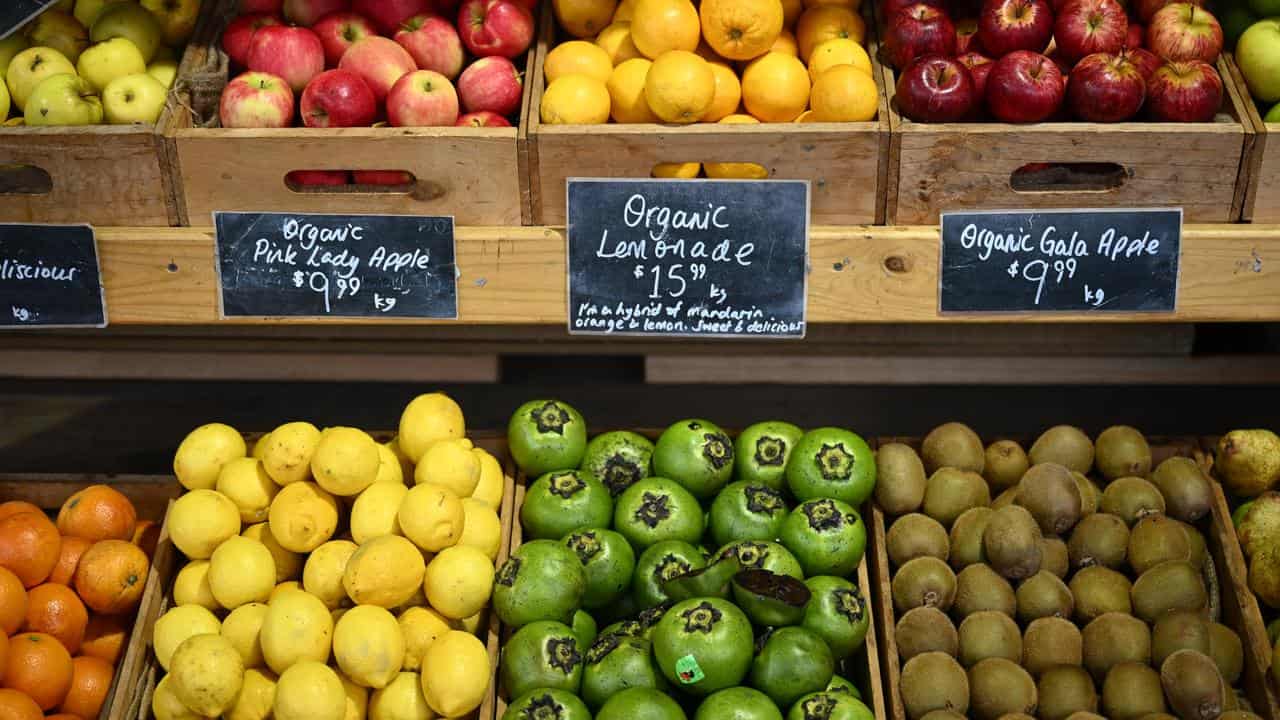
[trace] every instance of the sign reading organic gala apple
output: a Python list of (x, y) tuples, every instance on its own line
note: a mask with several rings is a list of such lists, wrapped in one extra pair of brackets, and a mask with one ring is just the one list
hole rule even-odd
[(457, 315), (456, 273), (453, 217), (449, 217), (215, 212), (217, 262), (222, 317), (370, 317), (455, 319)]
[(12, 34), (29, 20), (54, 5), (58, 0), (5, 0), (0, 3), (0, 40)]
[(94, 232), (90, 226), (16, 225), (0, 225), (0, 328), (71, 327), (106, 327), (107, 319)]

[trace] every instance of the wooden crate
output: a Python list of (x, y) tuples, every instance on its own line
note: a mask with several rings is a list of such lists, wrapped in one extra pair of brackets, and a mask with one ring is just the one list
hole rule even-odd
[(1272, 133), (1280, 134), (1280, 124), (1263, 122), (1262, 113), (1248, 92), (1247, 86), (1232, 53), (1224, 53), (1224, 61), (1231, 76), (1231, 84), (1238, 89), (1246, 115), (1247, 122), (1253, 130), (1255, 140), (1242, 169), (1242, 184), (1244, 188), (1242, 203), (1242, 220), (1260, 223), (1280, 223), (1280, 139), (1272, 137)]
[[(554, 19), (548, 7), (542, 18), (537, 56), (529, 84), (533, 90), (526, 117), (528, 164), (533, 224), (559, 226), (566, 224), (567, 179), (573, 177), (649, 178), (655, 164), (671, 162), (755, 162), (768, 169), (770, 179), (810, 180), (812, 224), (824, 225), (883, 224), (885, 180), (889, 165), (889, 116), (884, 88), (880, 87), (880, 108), (876, 120), (857, 123), (764, 123), (757, 125), (694, 124), (687, 126), (651, 124), (549, 125), (540, 122), (540, 105), (545, 86), (542, 64), (557, 39)], [(881, 78), (873, 23), (867, 14), (867, 48), (873, 64), (873, 77)]]
[[(1253, 612), (1257, 612), (1256, 600), (1247, 591), (1246, 572), (1227, 507), (1220, 495), (1210, 515), (1199, 522), (1214, 563), (1220, 595), (1221, 622), (1237, 631), (1244, 649), (1244, 669), (1240, 682), (1256, 714), (1273, 720), (1280, 716), (1275, 694), (1266, 681), (1266, 666), (1260, 663), (1257, 630), (1262, 629), (1261, 643), (1266, 646), (1266, 636), (1259, 616), (1256, 623), (1250, 621), (1248, 605), (1252, 600)], [(869, 555), (872, 559), (876, 621), (881, 634), (882, 662), (891, 720), (908, 720), (900, 691), (900, 664), (895, 635), (896, 620), (891, 591), (891, 572), (886, 547), (886, 522), (884, 513), (877, 506), (872, 509), (871, 531)], [(1206, 461), (1197, 439), (1174, 439), (1162, 440), (1151, 438), (1153, 466), (1172, 456), (1193, 457), (1204, 466)], [(903, 442), (919, 448), (919, 438), (884, 438), (876, 440), (876, 447), (889, 442)], [(1267, 646), (1266, 655), (1269, 661), (1271, 651)]]
[[(229, 60), (220, 47), (221, 32), (237, 12), (237, 0), (219, 0), (207, 33), (198, 38), (202, 89), (181, 96), (187, 111), (174, 113), (163, 128), (177, 183), (179, 219), (183, 225), (210, 226), (214, 211), (451, 215), (459, 225), (520, 225), (528, 211), (522, 192), (518, 128), (394, 127), (340, 128), (225, 129), (218, 125), (218, 98), (230, 75)], [(284, 178), (294, 170), (400, 170), (412, 173), (417, 181), (409, 188), (364, 186), (291, 189)], [(524, 61), (532, 64), (535, 48), (531, 48)], [(522, 115), (530, 94), (526, 83)]]

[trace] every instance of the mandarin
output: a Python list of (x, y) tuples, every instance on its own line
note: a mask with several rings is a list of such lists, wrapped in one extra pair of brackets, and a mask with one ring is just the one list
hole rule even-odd
[(114, 673), (113, 666), (100, 658), (88, 656), (73, 657), (73, 671), (71, 687), (59, 708), (60, 712), (73, 715), (90, 720), (97, 718), (109, 693)]
[(62, 506), (57, 517), (57, 528), (64, 535), (84, 538), (92, 541), (111, 539), (132, 540), (137, 519), (136, 509), (128, 498), (118, 491), (106, 485), (99, 484), (87, 487), (72, 495)]
[(47, 579), (57, 562), (60, 550), (61, 538), (54, 524), (43, 513), (29, 512), (20, 512), (0, 520), (0, 565), (9, 569), (29, 588), (39, 584)]
[(6, 568), (0, 566), (0, 634), (9, 635), (17, 632), (25, 620), (28, 602), (28, 593), (18, 576)]
[(0, 720), (42, 720), (43, 714), (40, 707), (31, 698), (20, 691), (5, 688), (0, 690)]
[(116, 616), (93, 614), (89, 620), (80, 650), (82, 655), (97, 657), (113, 665), (120, 659), (128, 634), (124, 618)]
[(94, 542), (80, 537), (73, 537), (63, 536), (57, 562), (47, 581), (67, 585), (72, 583), (75, 571), (83, 554)]
[(51, 710), (62, 702), (71, 686), (73, 668), (71, 655), (57, 638), (43, 633), (21, 633), (10, 638), (6, 670), (0, 686), (17, 690), (29, 696), (43, 710)]
[(118, 614), (128, 612), (137, 607), (144, 589), (149, 569), (149, 560), (141, 549), (129, 542), (120, 540), (104, 540), (95, 544), (83, 555), (75, 576), (75, 589), (88, 606), (97, 612), (108, 614)]
[(45, 583), (30, 590), (28, 594), (28, 606), (24, 630), (48, 634), (59, 640), (70, 654), (78, 653), (82, 643), (88, 621), (88, 613), (82, 601), (70, 587), (55, 583)]

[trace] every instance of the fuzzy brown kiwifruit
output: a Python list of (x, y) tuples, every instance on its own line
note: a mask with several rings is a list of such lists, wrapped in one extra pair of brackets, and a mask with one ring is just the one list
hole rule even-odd
[(986, 561), (982, 543), (982, 537), (993, 510), (987, 506), (970, 508), (960, 515), (951, 526), (949, 537), (951, 550), (949, 561), (954, 570), (959, 571), (969, 565)]
[(1098, 696), (1092, 680), (1087, 672), (1080, 667), (1063, 665), (1045, 670), (1039, 677), (1038, 687), (1038, 714), (1041, 720), (1064, 720), (1075, 713), (1096, 713), (1098, 709)]
[(1117, 516), (1104, 512), (1090, 515), (1082, 519), (1073, 530), (1067, 545), (1071, 565), (1076, 568), (1088, 567), (1097, 565), (1119, 570), (1125, 565), (1130, 533), (1129, 528), (1124, 521)]
[(894, 635), (900, 660), (905, 661), (915, 656), (929, 652), (943, 652), (954, 657), (958, 654), (958, 632), (950, 619), (944, 612), (932, 607), (916, 607), (899, 616)]
[(1161, 563), (1147, 570), (1133, 583), (1130, 593), (1134, 615), (1149, 623), (1153, 622), (1165, 613), (1174, 610), (1199, 610), (1207, 606), (1207, 592), (1200, 572), (1188, 562), (1174, 560)]
[(1197, 527), (1182, 521), (1174, 520), (1186, 533), (1190, 549), (1190, 561), (1193, 566), (1198, 569), (1203, 568), (1207, 561), (1208, 555), (1207, 546), (1203, 535)]
[(998, 573), (1012, 580), (1018, 580), (1029, 577), (1039, 571), (1042, 559), (1041, 532), (1032, 514), (1025, 508), (1018, 505), (1009, 505), (993, 512), (983, 533), (983, 546), (987, 561)]
[(965, 715), (949, 710), (934, 710), (924, 715), (920, 720), (966, 720)]
[(1139, 519), (1133, 526), (1130, 532), (1127, 553), (1127, 561), (1135, 576), (1139, 576), (1151, 568), (1163, 562), (1173, 560), (1190, 561), (1191, 549), (1187, 534), (1180, 523), (1162, 514), (1152, 514)]
[(1150, 714), (1165, 712), (1166, 708), (1160, 674), (1148, 665), (1130, 662), (1116, 664), (1108, 672), (1102, 686), (1102, 707), (1105, 714), (1112, 720), (1133, 720)]
[(1081, 497), (1081, 516), (1086, 517), (1098, 511), (1098, 507), (1101, 499), (1101, 490), (1090, 480), (1083, 473), (1072, 471), (1071, 473), (1072, 477), (1075, 481)]
[(1055, 463), (1040, 463), (1031, 467), (1020, 482), (1017, 503), (1029, 510), (1039, 525), (1043, 534), (1056, 536), (1067, 532), (1081, 519), (1082, 501), (1080, 490), (1068, 469)]
[(1096, 618), (1085, 626), (1082, 632), (1083, 658), (1084, 665), (1097, 682), (1102, 682), (1112, 666), (1125, 662), (1148, 664), (1151, 658), (1151, 633), (1146, 623), (1126, 613), (1112, 612)]
[(1217, 720), (1262, 720), (1261, 717), (1251, 712), (1240, 710), (1235, 710), (1222, 713)]
[(971, 508), (989, 505), (991, 501), (990, 492), (985, 480), (976, 472), (950, 467), (941, 467), (928, 478), (922, 507), (925, 514), (933, 518), (949, 529), (962, 513)]
[(1208, 622), (1209, 640), (1208, 655), (1214, 660), (1223, 678), (1229, 685), (1233, 686), (1239, 681), (1243, 668), (1243, 651), (1242, 642), (1238, 634), (1230, 628), (1220, 623), (1214, 622)]
[(877, 504), (889, 515), (895, 516), (918, 511), (923, 501), (927, 478), (923, 464), (913, 447), (900, 443), (889, 443), (879, 447), (876, 452), (877, 478), (874, 493)]
[(985, 467), (983, 474), (994, 492), (999, 492), (1016, 485), (1030, 465), (1028, 457), (1020, 444), (1011, 440), (999, 440), (988, 445), (985, 451)]
[(1095, 442), (1095, 464), (1099, 472), (1109, 480), (1127, 476), (1146, 476), (1152, 467), (1152, 457), (1149, 445), (1144, 435), (1139, 431), (1129, 426), (1119, 425), (1107, 428), (1099, 434)]
[(1107, 720), (1107, 719), (1095, 713), (1081, 711), (1068, 716), (1067, 720)]
[(1123, 613), (1128, 614), (1132, 612), (1131, 585), (1127, 577), (1119, 572), (1103, 566), (1091, 566), (1079, 570), (1072, 578), (1068, 586), (1073, 596), (1074, 604), (1074, 616), (1078, 623), (1084, 625), (1106, 613)]
[(1023, 638), (1023, 664), (1029, 672), (1037, 676), (1052, 668), (1063, 665), (1081, 666), (1083, 662), (1083, 642), (1082, 633), (1070, 620), (1054, 617), (1044, 617), (1031, 622), (1026, 628)]
[(968, 712), (970, 704), (970, 691), (967, 674), (962, 666), (952, 656), (939, 652), (932, 652), (914, 656), (903, 665), (899, 682), (900, 692), (908, 717), (916, 720), (935, 710), (949, 710), (963, 715)]
[(1001, 716), (996, 720), (1037, 720), (1034, 716), (1019, 712), (1007, 713)]
[(1210, 482), (1197, 462), (1191, 458), (1181, 457), (1171, 457), (1159, 464), (1151, 475), (1151, 481), (1160, 491), (1165, 498), (1167, 515), (1192, 524), (1209, 513), (1213, 504), (1213, 494)]
[(935, 520), (921, 513), (911, 513), (898, 518), (890, 526), (886, 534), (886, 551), (892, 566), (896, 568), (917, 557), (930, 556), (944, 561), (948, 559), (950, 546), (947, 531)]
[(921, 455), (926, 471), (931, 474), (940, 468), (945, 467), (971, 471), (981, 474), (985, 466), (985, 452), (980, 437), (967, 425), (957, 422), (949, 422), (934, 428), (924, 438), (921, 444)]
[(1017, 610), (1017, 601), (1014, 589), (1007, 580), (984, 563), (975, 563), (966, 567), (956, 575), (956, 595), (951, 611), (956, 618), (962, 619), (976, 612), (991, 610), (1001, 612), (1013, 618)]
[(1180, 610), (1166, 613), (1157, 619), (1152, 630), (1152, 665), (1158, 668), (1167, 657), (1181, 649), (1191, 649), (1208, 654), (1210, 647), (1210, 633), (1209, 624), (1201, 612), (1195, 611)]
[(1064, 580), (1070, 569), (1068, 548), (1066, 542), (1057, 537), (1042, 537), (1041, 545), (1042, 553), (1041, 570), (1049, 572)]
[(925, 556), (913, 559), (904, 564), (894, 575), (891, 582), (891, 591), (896, 611), (903, 614), (910, 609), (923, 606), (934, 607), (944, 611), (949, 610), (954, 600), (956, 589), (956, 575), (946, 563), (934, 557)]
[(970, 714), (977, 720), (994, 720), (1011, 713), (1035, 714), (1038, 703), (1038, 690), (1032, 677), (1017, 662), (998, 657), (992, 657), (980, 661), (968, 670), (971, 699)]
[(964, 667), (969, 668), (984, 659), (998, 657), (1020, 663), (1022, 656), (1022, 637), (1017, 625), (1009, 615), (996, 611), (982, 611), (970, 615), (961, 622), (958, 630), (959, 644), (958, 658)]
[(1018, 486), (1015, 485), (1001, 492), (995, 497), (990, 505), (991, 510), (997, 510), (1001, 508), (1015, 503), (1018, 492)]
[(1074, 610), (1074, 597), (1068, 586), (1057, 576), (1043, 570), (1020, 583), (1015, 593), (1017, 619), (1022, 623), (1028, 623), (1038, 618), (1051, 617), (1071, 618)]
[(1221, 676), (1211, 658), (1204, 654), (1193, 650), (1181, 650), (1169, 656), (1160, 667), (1160, 677), (1169, 705), (1176, 715), (1183, 720), (1214, 720), (1224, 711), (1226, 690)]
[(1080, 429), (1069, 425), (1060, 425), (1048, 429), (1038, 437), (1028, 452), (1031, 464), (1054, 463), (1082, 473), (1088, 473), (1094, 462), (1094, 445), (1087, 435)]
[(1166, 712), (1159, 713), (1151, 713), (1143, 716), (1138, 720), (1178, 720), (1175, 716), (1171, 715)]
[(1130, 476), (1114, 480), (1104, 489), (1099, 506), (1100, 511), (1118, 516), (1131, 527), (1139, 518), (1152, 513), (1165, 513), (1166, 503), (1160, 491), (1150, 482), (1140, 477)]

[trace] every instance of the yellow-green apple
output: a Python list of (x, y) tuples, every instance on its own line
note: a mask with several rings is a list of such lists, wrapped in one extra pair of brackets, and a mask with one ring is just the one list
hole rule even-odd
[(78, 21), (86, 28), (91, 28), (99, 16), (108, 5), (127, 2), (132, 2), (132, 0), (77, 0), (74, 7), (73, 14)]
[(1047, 47), (1054, 31), (1053, 11), (1047, 0), (984, 0), (979, 18), (978, 37), (985, 51), (995, 58), (1001, 59), (1010, 52), (1020, 50), (1042, 53)]
[(393, 85), (403, 76), (417, 69), (412, 57), (399, 45), (392, 40), (381, 36), (371, 36), (359, 40), (344, 54), (339, 63), (339, 68), (353, 71), (360, 75), (366, 82), (379, 102), (384, 101)]
[(126, 38), (116, 37), (93, 46), (82, 54), (76, 66), (78, 74), (87, 80), (96, 92), (100, 92), (115, 78), (146, 72), (147, 65), (137, 47)]
[(362, 77), (349, 70), (335, 69), (323, 72), (312, 79), (302, 94), (300, 102), (301, 119), (306, 127), (347, 127), (370, 126), (377, 117), (377, 103), (372, 91)]
[(63, 126), (99, 124), (103, 119), (103, 108), (101, 100), (86, 80), (71, 74), (62, 73), (45, 78), (32, 92), (27, 101), (24, 113), (25, 123), (30, 126)]
[(38, 46), (21, 51), (11, 60), (6, 73), (6, 81), (13, 104), (20, 111), (25, 109), (27, 99), (41, 81), (51, 76), (61, 74), (75, 74), (76, 68), (63, 54), (51, 48)]
[(534, 34), (533, 16), (527, 7), (511, 0), (465, 0), (459, 8), (458, 26), (463, 43), (472, 54), (481, 57), (498, 55), (511, 58), (521, 55), (528, 49)]
[(929, 55), (941, 55), (949, 57), (955, 54), (956, 31), (946, 12), (926, 3), (914, 3), (898, 10), (887, 22), (883, 43), (884, 56), (895, 69), (902, 70), (916, 58)]
[(57, 0), (52, 7), (61, 11), (70, 13), (74, 11), (75, 0)]
[(341, 11), (325, 15), (311, 27), (319, 37), (324, 49), (326, 63), (330, 67), (336, 67), (341, 58), (354, 43), (365, 37), (378, 35), (378, 31), (370, 20), (356, 13), (348, 11)]
[(452, 24), (439, 16), (423, 14), (414, 16), (405, 20), (393, 39), (405, 48), (420, 69), (432, 70), (452, 79), (457, 78), (462, 69), (464, 61), (464, 53), (460, 37)]
[(428, 70), (419, 70), (402, 76), (389, 92), (386, 101), (387, 117), (392, 127), (453, 126), (457, 121), (459, 113), (458, 96), (451, 82), (442, 74)]
[(511, 123), (504, 117), (490, 111), (478, 111), (480, 112), (468, 113), (460, 116), (456, 124), (457, 127), (511, 127)]
[(428, 0), (352, 0), (352, 10), (372, 20), (383, 35), (392, 36), (406, 19), (419, 15), (432, 13), (433, 9), (432, 3)]
[(141, 0), (141, 5), (155, 16), (161, 24), (163, 42), (168, 45), (179, 46), (184, 44), (192, 37), (201, 7), (201, 0)]
[(370, 171), (353, 171), (352, 176), (354, 183), (358, 185), (399, 186), (415, 183), (413, 175), (405, 171), (385, 170), (374, 170)]
[(1147, 27), (1147, 47), (1160, 57), (1171, 61), (1200, 60), (1212, 64), (1216, 61), (1223, 48), (1223, 32), (1217, 20), (1208, 10), (1189, 3), (1174, 3), (1163, 8), (1156, 13)]
[(75, 19), (73, 15), (57, 10), (49, 10), (39, 16), (25, 27), (23, 31), (31, 45), (51, 47), (59, 51), (71, 61), (75, 62), (83, 50), (89, 46), (89, 31)]
[(150, 62), (156, 54), (161, 44), (162, 30), (157, 18), (139, 5), (132, 3), (121, 3), (107, 8), (90, 29), (90, 39), (95, 43), (100, 43), (110, 39), (120, 37), (129, 39), (141, 53), (145, 62)]
[(1041, 122), (1052, 116), (1062, 105), (1065, 92), (1065, 83), (1062, 72), (1052, 60), (1042, 54), (1025, 50), (1018, 50), (1001, 57), (994, 65), (987, 79), (986, 95), (987, 109), (998, 121), (1014, 123), (1030, 123)]
[(282, 25), (283, 21), (275, 15), (264, 13), (252, 13), (239, 16), (232, 20), (223, 33), (221, 43), (224, 51), (236, 67), (246, 67), (252, 39), (257, 30), (263, 27), (275, 25)]
[(347, 171), (315, 170), (299, 170), (289, 172), (286, 176), (286, 182), (292, 186), (307, 187), (334, 186), (341, 186), (350, 184), (350, 176)]
[(260, 72), (248, 72), (236, 77), (228, 83), (222, 94), (219, 111), (221, 126), (228, 128), (279, 128), (292, 126), (294, 111), (294, 95), (288, 83), (278, 76)]
[(11, 105), (11, 99), (6, 85), (2, 82), (0, 82), (0, 118), (7, 118), (8, 116)]
[(519, 107), (522, 98), (523, 88), (519, 72), (512, 62), (504, 57), (492, 56), (479, 59), (466, 68), (458, 79), (458, 90), (462, 105), (466, 112), (490, 111), (502, 116), (512, 115)]
[(1152, 75), (1147, 84), (1145, 106), (1151, 118), (1158, 121), (1179, 122), (1208, 122), (1212, 120), (1220, 107), (1223, 99), (1223, 82), (1214, 67), (1203, 61), (1192, 60), (1183, 62), (1166, 62)]
[(324, 16), (334, 12), (350, 10), (351, 6), (350, 0), (284, 0), (282, 9), (285, 19), (292, 23), (309, 27)]
[(1257, 22), (1246, 30), (1241, 36), (1236, 46), (1235, 59), (1240, 68), (1252, 96), (1258, 100), (1267, 103), (1280, 102), (1280, 18), (1268, 18)]
[(25, 36), (19, 33), (15, 33), (0, 41), (0, 80), (3, 80), (7, 72), (8, 67), (13, 58), (20, 52), (30, 47), (30, 43)]
[(1070, 0), (1055, 17), (1053, 36), (1057, 50), (1070, 66), (1089, 55), (1096, 53), (1117, 53), (1123, 48), (1128, 37), (1128, 21), (1124, 7), (1116, 0)]
[(172, 86), (174, 80), (175, 80), (178, 67), (177, 63), (171, 60), (152, 62), (147, 68), (147, 74), (158, 80), (167, 89)]
[(901, 72), (895, 90), (896, 102), (903, 115), (916, 122), (955, 122), (966, 118), (971, 113), (977, 98), (970, 74), (964, 65), (957, 60), (935, 55), (927, 55), (913, 60)]
[(148, 73), (142, 73), (117, 78), (111, 81), (103, 91), (102, 100), (106, 121), (110, 124), (156, 123), (164, 109), (167, 89), (163, 83)]
[(1146, 82), (1137, 66), (1124, 54), (1094, 53), (1080, 60), (1071, 71), (1067, 88), (1067, 106), (1076, 117), (1087, 122), (1120, 122), (1135, 117), (1144, 102)]
[(283, 0), (239, 0), (239, 11), (242, 14), (255, 13), (266, 13), (278, 15), (282, 14)]
[(246, 67), (252, 71), (269, 73), (285, 79), (295, 93), (300, 93), (310, 80), (325, 69), (323, 48), (319, 39), (311, 29), (304, 27), (271, 25), (259, 28), (252, 38)]

